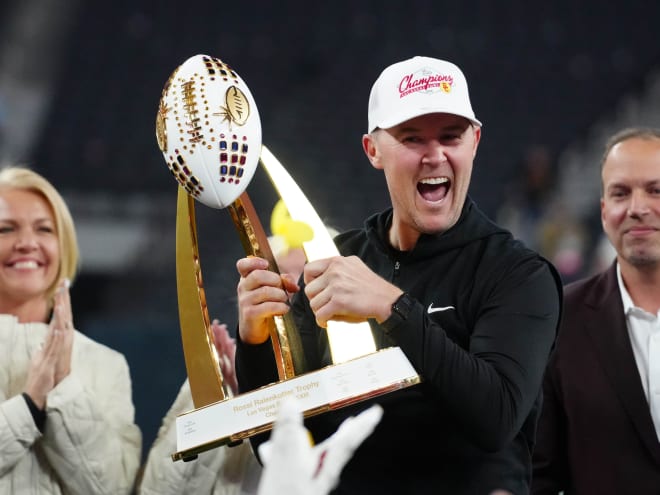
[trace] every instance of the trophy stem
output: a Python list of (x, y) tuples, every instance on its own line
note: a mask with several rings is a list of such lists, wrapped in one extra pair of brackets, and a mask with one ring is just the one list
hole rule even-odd
[(183, 188), (179, 187), (177, 203), (176, 238), (176, 269), (180, 327), (185, 361), (194, 407), (198, 408), (226, 399), (222, 377), (210, 327), (210, 323), (202, 279), (195, 218), (194, 199)]
[[(278, 370), (279, 380), (289, 379), (306, 371), (305, 359), (299, 334), (290, 312), (283, 315), (274, 317), (270, 330), (271, 339)], [(279, 273), (278, 267), (264, 230), (248, 194), (245, 192), (228, 207), (246, 253), (266, 259), (269, 263), (269, 270)]]

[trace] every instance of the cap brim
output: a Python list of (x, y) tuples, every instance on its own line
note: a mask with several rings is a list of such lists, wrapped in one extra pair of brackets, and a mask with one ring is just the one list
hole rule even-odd
[(387, 129), (396, 126), (414, 118), (429, 114), (440, 113), (455, 115), (466, 119), (476, 126), (481, 127), (482, 123), (474, 117), (461, 113), (449, 111), (445, 109), (440, 110), (438, 109), (429, 109), (429, 111), (419, 112), (412, 112), (409, 114), (399, 115), (390, 119), (387, 119), (375, 125), (373, 125), (369, 132), (373, 132), (376, 128)]

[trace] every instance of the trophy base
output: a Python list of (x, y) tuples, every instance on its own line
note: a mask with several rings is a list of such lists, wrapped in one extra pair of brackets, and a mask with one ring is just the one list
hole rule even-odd
[(352, 360), (307, 373), (279, 382), (181, 414), (176, 418), (177, 438), (177, 452), (171, 455), (174, 461), (193, 459), (200, 453), (227, 444), (231, 444), (272, 429), (281, 401), (288, 397), (296, 397), (305, 417), (316, 415), (420, 383), (421, 379), (399, 347), (390, 347)]

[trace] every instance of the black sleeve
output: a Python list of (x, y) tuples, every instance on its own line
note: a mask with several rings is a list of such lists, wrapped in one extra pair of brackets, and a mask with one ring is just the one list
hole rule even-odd
[(27, 404), (33, 418), (35, 424), (41, 433), (43, 433), (45, 424), (46, 416), (45, 410), (39, 409), (32, 399), (27, 393), (23, 392), (22, 395)]
[(463, 329), (463, 333), (470, 336), (466, 349), (446, 334), (444, 328), (426, 314), (421, 304), (414, 305), (407, 319), (388, 329), (389, 335), (393, 337), (443, 406), (463, 424), (464, 429), (476, 444), (489, 451), (499, 450), (522, 428), (539, 397), (544, 371), (554, 342), (561, 310), (561, 289), (547, 264), (534, 260), (511, 269), (480, 302), (481, 308), (478, 312), (467, 304), (459, 309), (465, 313), (461, 321), (467, 321), (471, 315), (477, 315), (472, 327)]

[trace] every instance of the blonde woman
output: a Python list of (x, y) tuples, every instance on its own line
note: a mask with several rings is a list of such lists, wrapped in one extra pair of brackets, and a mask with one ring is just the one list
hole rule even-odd
[(68, 287), (75, 277), (79, 261), (79, 253), (74, 223), (64, 200), (49, 181), (29, 168), (12, 166), (0, 169), (0, 494), (131, 494), (140, 459), (142, 439), (140, 430), (134, 421), (131, 381), (127, 362), (122, 354), (90, 339), (75, 329)]

